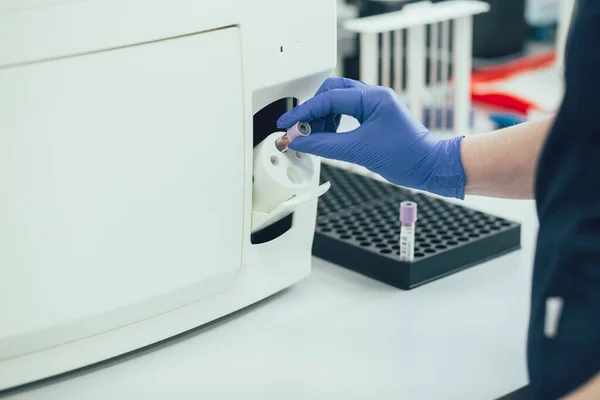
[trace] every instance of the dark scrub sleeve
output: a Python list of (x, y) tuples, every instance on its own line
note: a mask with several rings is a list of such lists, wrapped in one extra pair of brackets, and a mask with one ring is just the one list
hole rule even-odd
[[(557, 399), (573, 391), (600, 372), (600, 0), (579, 0), (568, 41), (565, 70), (565, 96), (539, 160), (535, 191), (540, 225), (533, 277), (531, 318), (528, 341), (528, 357), (531, 385), (536, 399)], [(550, 308), (555, 308), (557, 319), (552, 323)]]

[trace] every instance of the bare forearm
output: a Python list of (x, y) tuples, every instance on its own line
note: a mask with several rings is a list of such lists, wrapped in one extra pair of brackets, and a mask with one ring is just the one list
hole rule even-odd
[(466, 194), (494, 197), (522, 199), (534, 199), (534, 181), (535, 171), (540, 152), (544, 142), (552, 125), (553, 118), (548, 118), (543, 120), (531, 121), (500, 130), (464, 138), (462, 144), (461, 155), (467, 179), (466, 186)]
[(597, 375), (584, 385), (573, 393), (563, 399), (564, 400), (595, 400), (600, 399), (600, 373)]

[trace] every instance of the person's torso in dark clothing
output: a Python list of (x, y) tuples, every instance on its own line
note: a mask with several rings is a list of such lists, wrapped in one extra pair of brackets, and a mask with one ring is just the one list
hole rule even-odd
[[(557, 399), (573, 391), (600, 372), (600, 0), (580, 0), (576, 7), (566, 52), (564, 99), (541, 155), (538, 165), (535, 192), (540, 225), (533, 278), (531, 316), (528, 343), (528, 359), (531, 384), (536, 399)], [(561, 305), (555, 332), (548, 331), (546, 310), (550, 301)]]

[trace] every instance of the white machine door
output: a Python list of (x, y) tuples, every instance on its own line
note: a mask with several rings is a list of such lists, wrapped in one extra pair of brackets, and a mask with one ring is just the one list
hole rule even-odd
[(243, 153), (244, 120), (240, 39), (237, 27), (0, 70), (0, 360), (6, 359), (114, 329), (182, 306), (226, 290), (233, 281), (241, 265), (244, 188)]

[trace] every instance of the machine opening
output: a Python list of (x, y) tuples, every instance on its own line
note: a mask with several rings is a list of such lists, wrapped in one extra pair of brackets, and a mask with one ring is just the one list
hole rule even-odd
[(289, 97), (291, 98), (284, 98), (271, 103), (260, 110), (253, 116), (253, 146), (255, 147), (267, 137), (267, 136), (276, 131), (285, 131), (281, 129), (278, 129), (277, 124), (279, 117), (292, 108), (298, 105), (298, 99)]
[[(279, 117), (292, 108), (298, 105), (298, 99), (290, 97), (288, 98), (283, 98), (273, 102), (260, 110), (253, 117), (253, 147), (255, 147), (273, 132), (285, 130), (278, 129), (277, 124)], [(284, 234), (292, 228), (294, 215), (292, 213), (256, 232), (251, 235), (251, 244), (261, 244), (271, 241)]]
[(280, 220), (252, 234), (251, 235), (251, 244), (260, 244), (268, 242), (273, 240), (287, 232), (292, 227), (293, 223), (293, 213)]

